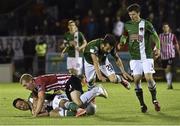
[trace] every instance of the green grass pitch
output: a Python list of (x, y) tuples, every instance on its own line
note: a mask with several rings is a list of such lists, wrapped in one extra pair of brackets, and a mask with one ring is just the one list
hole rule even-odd
[(148, 112), (144, 114), (140, 112), (140, 107), (135, 95), (134, 88), (133, 84), (131, 90), (126, 90), (123, 86), (115, 84), (107, 83), (102, 84), (107, 90), (109, 94), (109, 99), (98, 98), (96, 99), (97, 107), (97, 113), (93, 116), (83, 117), (77, 118), (73, 117), (55, 118), (45, 117), (35, 118), (31, 117), (30, 111), (21, 111), (17, 110), (12, 107), (12, 100), (18, 97), (27, 98), (30, 92), (26, 90), (19, 84), (13, 83), (15, 84), (0, 84), (0, 125), (180, 125), (180, 83), (174, 83), (174, 90), (167, 90), (166, 87), (167, 87), (165, 82), (158, 82), (157, 85), (158, 98), (160, 102), (161, 108), (161, 112), (156, 112), (152, 103), (151, 102), (151, 98), (146, 83), (143, 83), (144, 95), (145, 101), (148, 107)]

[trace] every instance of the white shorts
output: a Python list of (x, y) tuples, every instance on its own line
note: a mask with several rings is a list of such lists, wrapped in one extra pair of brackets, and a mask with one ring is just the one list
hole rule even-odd
[(135, 75), (140, 74), (141, 76), (144, 72), (146, 74), (147, 73), (155, 73), (154, 66), (154, 60), (152, 59), (147, 59), (145, 60), (131, 60), (130, 63), (130, 69), (131, 69), (133, 73), (131, 74)]
[(53, 100), (52, 103), (52, 105), (53, 109), (57, 109), (58, 107), (59, 111), (59, 115), (62, 116), (66, 116), (67, 114), (67, 110), (66, 110), (61, 107), (59, 107), (59, 102), (60, 104), (61, 100), (66, 99), (64, 100), (68, 100), (67, 96), (64, 94), (60, 94), (62, 95), (56, 95)]
[[(85, 64), (84, 62), (85, 68), (85, 74), (87, 81), (87, 82), (91, 82), (92, 80), (96, 78), (96, 74), (95, 70), (94, 65), (90, 64), (85, 60)], [(104, 75), (108, 77), (109, 76), (113, 74), (115, 74), (115, 72), (112, 65), (109, 61), (108, 58), (106, 58), (105, 65), (101, 65), (99, 69), (100, 69), (100, 70)]]
[(78, 71), (78, 75), (82, 74), (83, 62), (83, 61), (82, 57), (75, 58), (71, 57), (67, 57), (67, 69), (74, 69)]

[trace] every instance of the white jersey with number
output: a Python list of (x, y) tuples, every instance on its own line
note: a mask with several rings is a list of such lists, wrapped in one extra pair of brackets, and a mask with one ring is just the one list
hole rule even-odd
[[(85, 74), (87, 78), (87, 82), (91, 82), (92, 80), (96, 78), (96, 74), (95, 70), (94, 65), (90, 64), (85, 60)], [(108, 77), (109, 76), (113, 74), (115, 74), (115, 72), (112, 65), (109, 61), (107, 57), (104, 65), (100, 65), (100, 68), (99, 68), (102, 73), (106, 76)]]

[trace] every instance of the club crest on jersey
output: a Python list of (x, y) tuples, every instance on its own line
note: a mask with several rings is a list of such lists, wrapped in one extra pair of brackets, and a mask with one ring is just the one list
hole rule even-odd
[(143, 32), (145, 30), (143, 29), (145, 28), (141, 27), (139, 28), (140, 32)]

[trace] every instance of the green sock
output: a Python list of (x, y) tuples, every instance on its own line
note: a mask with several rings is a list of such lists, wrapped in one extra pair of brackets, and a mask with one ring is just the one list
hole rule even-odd
[(69, 111), (68, 109), (67, 114), (67, 116), (75, 116), (76, 114), (77, 113), (73, 111)]
[(78, 105), (73, 102), (66, 102), (65, 104), (65, 108), (69, 110), (75, 111), (79, 108)]
[(141, 106), (142, 106), (146, 103), (144, 103), (143, 94), (143, 90), (141, 89), (135, 89), (136, 95), (139, 101)]

